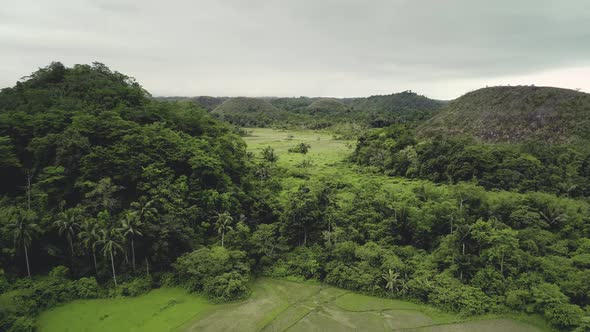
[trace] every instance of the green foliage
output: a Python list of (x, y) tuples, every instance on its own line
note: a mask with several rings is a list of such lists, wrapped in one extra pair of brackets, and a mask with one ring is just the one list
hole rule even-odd
[(590, 95), (572, 90), (548, 87), (524, 86), (499, 86), (480, 89), (469, 93), (451, 102), (433, 118), (422, 125), (420, 129), (422, 136), (449, 135), (467, 135), (483, 141), (494, 142), (525, 142), (531, 140), (545, 143), (580, 143), (590, 139), (590, 133), (587, 129), (590, 123)]
[(285, 111), (277, 108), (271, 104), (261, 99), (256, 98), (238, 97), (227, 100), (213, 110), (212, 113), (220, 118), (220, 119), (239, 126), (250, 127), (267, 127), (271, 125), (285, 121), (292, 116)]
[(245, 298), (249, 293), (249, 277), (238, 271), (231, 271), (215, 276), (211, 276), (205, 280), (203, 287), (203, 291), (213, 302), (226, 302)]
[(115, 290), (117, 295), (128, 296), (138, 296), (142, 294), (146, 293), (152, 289), (153, 282), (151, 277), (142, 277), (138, 278), (135, 278), (129, 281), (124, 282), (119, 285)]
[(302, 127), (312, 129), (324, 129), (349, 123), (357, 123), (364, 127), (383, 127), (391, 124), (412, 121), (418, 121), (430, 118), (444, 103), (426, 98), (410, 91), (387, 95), (381, 95), (364, 98), (347, 98), (343, 99), (327, 98), (310, 98), (306, 97), (290, 98), (254, 98), (238, 97), (225, 100), (220, 104), (221, 99), (209, 100), (203, 100), (207, 97), (184, 98), (183, 100), (193, 101), (207, 109), (211, 109), (211, 104), (218, 104), (211, 113), (223, 120), (239, 126), (264, 128), (269, 127), (283, 128), (288, 127)]
[(274, 163), (278, 161), (279, 158), (277, 154), (275, 153), (273, 148), (269, 146), (268, 146), (264, 148), (263, 148), (261, 153), (263, 160), (264, 160), (270, 163)]
[(311, 147), (310, 145), (303, 142), (301, 143), (300, 143), (294, 147), (289, 149), (288, 151), (294, 153), (300, 153), (306, 155)]
[(218, 247), (207, 248), (205, 247), (179, 257), (174, 264), (174, 268), (178, 276), (178, 280), (190, 291), (203, 292), (214, 301), (223, 302), (242, 298), (247, 294), (248, 290), (247, 284), (249, 280), (250, 266), (245, 252)]
[(87, 277), (81, 278), (74, 282), (75, 293), (77, 298), (87, 299), (99, 297), (100, 293), (100, 289), (98, 283), (94, 277)]
[(522, 192), (531, 191), (543, 191), (577, 197), (590, 195), (590, 180), (584, 166), (590, 158), (588, 150), (572, 145), (547, 145), (540, 142), (521, 145), (503, 145), (481, 144), (474, 141), (461, 138), (435, 137), (430, 139), (417, 140), (412, 129), (405, 125), (399, 125), (369, 132), (360, 138), (351, 160), (361, 165), (374, 166), (389, 175), (426, 179), (442, 183), (454, 183), (464, 181), (474, 182), (488, 189), (517, 190)]

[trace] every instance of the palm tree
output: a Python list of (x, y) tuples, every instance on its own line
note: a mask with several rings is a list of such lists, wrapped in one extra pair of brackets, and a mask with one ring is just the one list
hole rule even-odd
[(228, 212), (223, 212), (225, 213), (218, 213), (217, 215), (217, 219), (215, 225), (215, 227), (220, 235), (221, 235), (221, 241), (222, 249), (224, 246), (224, 238), (225, 232), (234, 229), (231, 225), (232, 221), (233, 223), (233, 219), (231, 216)]
[(399, 274), (395, 272), (391, 269), (390, 268), (387, 272), (382, 274), (382, 277), (386, 282), (385, 288), (390, 291), (390, 296), (393, 296), (393, 291), (398, 289), (397, 288)]
[(30, 247), (34, 234), (40, 230), (38, 226), (34, 221), (36, 220), (37, 216), (34, 211), (30, 210), (17, 209), (12, 216), (12, 220), (8, 227), (12, 228), (14, 241), (16, 248), (22, 247), (24, 250), (28, 277), (31, 276), (29, 259), (28, 254), (28, 250)]
[(72, 258), (74, 253), (73, 240), (76, 236), (76, 232), (80, 227), (80, 223), (83, 216), (81, 208), (72, 208), (62, 212), (58, 214), (58, 219), (54, 221), (54, 225), (58, 228), (59, 234), (61, 236), (65, 235), (70, 247)]
[(104, 257), (110, 256), (113, 278), (115, 286), (116, 288), (117, 286), (116, 274), (114, 262), (114, 257), (118, 251), (124, 252), (123, 246), (120, 244), (124, 242), (124, 238), (119, 229), (115, 228), (112, 228), (108, 230), (102, 230), (101, 235), (101, 240), (100, 242), (103, 246), (102, 250)]
[(135, 260), (134, 237), (137, 236), (142, 236), (143, 234), (138, 230), (141, 225), (141, 221), (139, 219), (138, 214), (132, 213), (134, 212), (130, 212), (125, 214), (123, 219), (121, 221), (121, 226), (122, 224), (121, 230), (124, 236), (130, 238), (131, 247), (132, 251), (132, 261), (133, 271), (135, 272), (136, 268), (135, 267)]
[(81, 240), (84, 247), (91, 250), (93, 258), (94, 263), (95, 273), (98, 275), (97, 267), (96, 250), (97, 245), (101, 242), (101, 231), (100, 226), (96, 220), (97, 219), (90, 219), (85, 221), (82, 225), (81, 231), (78, 235)]
[(137, 202), (132, 202), (131, 205), (132, 213), (136, 214), (136, 215), (142, 223), (148, 220), (153, 218), (157, 215), (158, 211), (154, 206), (154, 200), (148, 200), (145, 196), (141, 196)]

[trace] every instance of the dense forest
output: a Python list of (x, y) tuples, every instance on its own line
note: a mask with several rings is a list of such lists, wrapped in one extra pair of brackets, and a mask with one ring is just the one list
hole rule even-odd
[(180, 101), (191, 102), (211, 112), (218, 118), (235, 125), (245, 127), (264, 127), (287, 128), (329, 129), (340, 134), (354, 124), (356, 129), (361, 128), (379, 128), (398, 123), (417, 122), (431, 118), (446, 103), (438, 100), (433, 100), (410, 91), (386, 95), (377, 95), (366, 98), (339, 98), (301, 97), (274, 97), (256, 98), (238, 97), (234, 98), (201, 96), (197, 97), (160, 97), (155, 99), (163, 101)]
[[(154, 99), (133, 79), (98, 63), (68, 67), (54, 62), (0, 93), (0, 293), (11, 298), (8, 306), (0, 301), (0, 331), (31, 331), (38, 312), (75, 299), (139, 295), (159, 286), (176, 285), (205, 295), (214, 303), (248, 298), (252, 279), (260, 276), (315, 280), (360, 293), (430, 304), (446, 311), (470, 315), (525, 313), (540, 315), (558, 330), (590, 330), (590, 157), (583, 144), (546, 144), (532, 139), (516, 143), (494, 144), (466, 135), (426, 136), (423, 128), (441, 107), (452, 107), (411, 92), (346, 100), (302, 98), (228, 99), (209, 109), (191, 101)], [(349, 177), (312, 177), (279, 165), (280, 156), (269, 146), (259, 154), (249, 153), (236, 125), (271, 126), (297, 119), (316, 119), (317, 123), (342, 116), (342, 123), (362, 123), (363, 128), (377, 127), (362, 134), (345, 164)], [(310, 146), (294, 143), (290, 153), (307, 154)], [(297, 185), (288, 187), (282, 179), (295, 174)], [(387, 185), (381, 178), (395, 177), (397, 185)], [(239, 122), (224, 117), (239, 111)]]

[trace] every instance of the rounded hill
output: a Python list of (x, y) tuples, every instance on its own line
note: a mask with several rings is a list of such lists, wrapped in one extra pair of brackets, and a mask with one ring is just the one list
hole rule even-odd
[(224, 120), (237, 125), (244, 126), (255, 126), (262, 127), (270, 125), (279, 121), (284, 121), (288, 116), (287, 112), (276, 107), (264, 100), (256, 98), (242, 97), (235, 97), (227, 100), (213, 110), (212, 113)]
[(314, 101), (308, 106), (306, 108), (307, 111), (312, 114), (325, 115), (337, 114), (341, 114), (349, 111), (349, 107), (344, 104), (336, 99), (327, 98), (323, 98)]
[(548, 143), (561, 143), (590, 140), (590, 94), (560, 88), (528, 86), (500, 86), (480, 89), (469, 93), (451, 102), (436, 115), (418, 128), (420, 135), (425, 136), (444, 135), (472, 137), (482, 141), (497, 143), (503, 142), (514, 143), (536, 140), (541, 140)]

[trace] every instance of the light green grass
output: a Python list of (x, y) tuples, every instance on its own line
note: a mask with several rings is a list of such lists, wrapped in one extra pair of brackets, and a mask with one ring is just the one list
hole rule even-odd
[[(535, 325), (525, 323), (529, 316), (515, 317), (519, 320), (503, 317), (464, 317), (439, 311), (429, 306), (404, 301), (365, 296), (315, 282), (297, 282), (266, 278), (254, 281), (252, 294), (248, 299), (238, 302), (219, 305), (208, 304), (201, 296), (189, 294), (181, 289), (167, 288), (155, 290), (141, 297), (76, 301), (42, 313), (38, 319), (39, 331), (166, 331), (174, 330), (183, 331), (350, 331), (356, 330), (385, 331), (404, 329), (419, 331), (469, 331), (473, 330), (492, 331), (498, 326), (503, 331), (527, 331), (534, 332), (547, 330), (533, 317), (529, 320)], [(172, 300), (177, 302), (169, 306)]]
[(132, 298), (99, 299), (93, 300), (78, 300), (42, 313), (38, 318), (39, 332), (93, 331), (172, 331), (187, 321), (194, 319), (212, 307), (205, 299), (198, 295), (188, 294), (185, 290), (174, 288), (162, 288), (151, 291), (147, 294)]
[[(271, 146), (279, 155), (278, 166), (293, 167), (305, 159), (311, 159), (315, 166), (311, 169), (316, 171), (328, 168), (335, 163), (339, 162), (345, 158), (352, 150), (352, 145), (355, 141), (339, 140), (335, 140), (330, 133), (321, 131), (303, 130), (280, 130), (265, 128), (244, 128), (251, 135), (244, 137), (250, 151), (258, 154), (265, 146)], [(311, 147), (309, 152), (305, 155), (298, 153), (289, 153), (288, 149), (294, 147), (300, 143), (308, 143)]]

